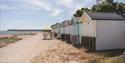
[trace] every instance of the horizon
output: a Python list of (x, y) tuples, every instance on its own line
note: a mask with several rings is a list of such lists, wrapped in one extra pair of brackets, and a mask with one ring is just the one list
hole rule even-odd
[[(50, 1), (52, 0), (45, 0), (47, 1), (43, 0), (0, 0), (0, 10), (1, 14), (0, 19), (1, 17), (0, 22), (0, 30), (17, 29), (47, 29), (45, 28), (50, 29), (50, 26), (55, 23), (64, 21), (65, 20), (70, 20), (74, 12), (79, 9), (83, 7), (86, 8), (91, 8), (95, 3), (96, 5), (96, 0), (86, 0), (88, 1), (82, 0), (56, 0)], [(124, 0), (120, 0), (117, 2), (125, 2)], [(114, 0), (116, 1), (118, 0)]]

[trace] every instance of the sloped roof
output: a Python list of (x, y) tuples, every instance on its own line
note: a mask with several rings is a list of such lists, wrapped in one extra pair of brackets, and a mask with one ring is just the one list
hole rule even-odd
[(93, 20), (125, 20), (125, 18), (122, 16), (115, 13), (94, 13), (88, 12), (90, 13), (87, 13), (89, 17)]

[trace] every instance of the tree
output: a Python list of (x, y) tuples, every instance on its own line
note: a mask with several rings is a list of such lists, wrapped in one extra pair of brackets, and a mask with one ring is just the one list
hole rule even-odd
[(82, 10), (77, 10), (75, 14), (73, 15), (76, 17), (81, 17), (84, 11)]
[(108, 4), (104, 4), (106, 5), (99, 5), (99, 9), (96, 11), (101, 12), (113, 12), (113, 8), (112, 5)]
[(79, 10), (77, 10), (75, 14), (72, 14), (76, 17), (81, 17), (84, 11), (90, 11), (90, 9), (86, 8), (82, 8)]
[(125, 12), (125, 3), (112, 2), (115, 0), (105, 0), (105, 2), (103, 2), (100, 4), (93, 5), (92, 9), (91, 7), (92, 12), (116, 12), (121, 13)]
[(119, 12), (125, 12), (125, 3), (118, 3), (116, 7), (116, 10)]
[(96, 12), (97, 8), (97, 5), (93, 5), (93, 7), (91, 9), (92, 12)]
[(105, 0), (105, 2), (109, 4), (113, 4), (114, 0)]
[(113, 12), (113, 8), (112, 5), (108, 4), (102, 4), (98, 5), (95, 5), (91, 8), (92, 12)]

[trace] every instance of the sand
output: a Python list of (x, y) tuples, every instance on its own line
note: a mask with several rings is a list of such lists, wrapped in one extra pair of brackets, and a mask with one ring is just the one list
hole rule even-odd
[[(40, 63), (64, 63), (64, 61), (70, 63), (78, 63), (77, 60), (81, 58), (85, 59), (86, 57), (80, 57), (80, 53), (83, 56), (83, 54), (87, 54), (85, 53), (81, 53), (80, 50), (79, 50), (75, 48), (71, 45), (64, 42), (56, 39), (50, 40), (42, 40), (42, 34), (36, 34), (36, 35), (28, 37), (27, 38), (14, 43), (10, 44), (9, 45), (2, 48), (0, 48), (0, 63), (37, 63), (35, 62)], [(40, 58), (42, 57), (45, 60), (41, 60)], [(79, 56), (75, 58), (75, 55), (76, 57), (78, 53), (79, 55)], [(45, 56), (48, 55), (50, 56)], [(39, 58), (40, 60), (38, 60)]]
[(24, 39), (14, 43), (10, 44), (9, 45), (2, 48), (0, 48), (0, 63), (29, 63), (32, 58), (38, 54), (40, 54), (38, 53), (42, 50), (40, 49), (44, 50), (45, 48), (44, 47), (46, 43), (44, 44), (43, 45), (44, 41), (42, 40), (42, 36), (40, 34), (36, 34), (38, 35), (27, 37), (29, 38)]
[(70, 44), (67, 44), (66, 42), (59, 40), (55, 39), (51, 40), (43, 40), (42, 34), (35, 34), (37, 35), (23, 36), (18, 36), (23, 38), (25, 38), (21, 40), (14, 43), (8, 45), (4, 47), (0, 48), (0, 63), (87, 63), (92, 60), (92, 62), (94, 58), (98, 59), (101, 57), (95, 54), (92, 54), (84, 52), (86, 51), (86, 50), (82, 48), (83, 49), (78, 49), (74, 47)]
[(0, 38), (10, 37), (14, 37), (14, 35), (0, 35)]

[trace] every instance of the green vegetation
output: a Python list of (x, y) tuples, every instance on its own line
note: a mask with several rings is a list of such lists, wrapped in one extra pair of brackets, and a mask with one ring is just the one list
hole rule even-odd
[(106, 0), (106, 1), (99, 4), (94, 5), (91, 10), (93, 12), (114, 12), (121, 13), (125, 12), (125, 3), (119, 2), (113, 2), (113, 0)]
[(101, 56), (103, 57), (94, 58), (88, 62), (93, 63), (124, 63), (124, 59), (121, 57), (120, 56), (116, 57), (107, 57)]
[(119, 2), (113, 2), (113, 0), (106, 0), (98, 4), (92, 5), (94, 6), (90, 9), (86, 8), (82, 8), (78, 10), (77, 10), (75, 14), (72, 14), (76, 17), (81, 17), (84, 11), (89, 12), (108, 12), (117, 13), (121, 14), (125, 12), (125, 3)]
[(0, 48), (5, 46), (11, 43), (15, 42), (19, 40), (21, 40), (21, 38), (9, 37), (3, 37), (5, 38), (0, 38)]
[(26, 34), (20, 34), (23, 35), (36, 35), (38, 33), (28, 33)]
[(112, 62), (113, 63), (124, 63), (124, 59), (120, 57), (116, 57)]
[(10, 38), (6, 37), (4, 38), (0, 38), (0, 42), (7, 42), (11, 43), (15, 42), (19, 40), (21, 40), (21, 38), (17, 38), (11, 37)]
[(86, 8), (82, 8), (79, 10), (77, 10), (75, 14), (72, 14), (76, 17), (81, 17), (84, 11), (90, 11), (90, 9)]
[[(122, 55), (125, 50), (125, 49), (114, 49), (110, 50), (97, 51), (94, 53), (95, 55), (94, 54), (92, 59), (89, 59), (89, 62), (92, 63), (124, 63), (124, 58), (121, 56), (119, 55)], [(90, 54), (91, 54), (91, 53), (90, 52)], [(92, 54), (93, 54), (93, 53), (92, 52)]]
[(96, 51), (96, 54), (100, 54), (105, 56), (106, 57), (113, 57), (117, 56), (122, 55), (125, 50), (125, 49), (108, 49), (108, 50)]

